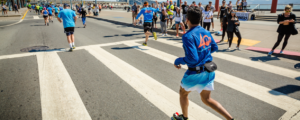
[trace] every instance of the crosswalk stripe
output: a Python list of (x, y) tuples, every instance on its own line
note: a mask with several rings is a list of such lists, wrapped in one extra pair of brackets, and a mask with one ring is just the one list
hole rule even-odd
[(39, 73), (39, 77), (41, 96), (42, 116), (43, 120), (92, 120), (84, 105), (80, 97), (70, 76), (57, 53), (55, 52), (43, 52), (41, 53), (37, 53), (37, 60)]
[(39, 19), (39, 17), (37, 16), (33, 16), (33, 19)]
[[(90, 47), (85, 49), (100, 61), (111, 70), (131, 86), (153, 104), (162, 111), (169, 116), (171, 116), (174, 112), (179, 111), (181, 111), (179, 101), (179, 95), (174, 91), (160, 83), (146, 74), (137, 69), (129, 64), (99, 47)], [(220, 118), (202, 108), (193, 102), (191, 100), (189, 106), (190, 115), (190, 119), (195, 120), (203, 119), (208, 120), (216, 120), (220, 119)]]
[[(260, 100), (277, 107), (283, 109), (287, 111), (282, 117), (282, 118), (286, 118), (291, 116), (299, 110), (300, 110), (300, 103), (299, 101), (284, 94), (265, 87), (259, 85), (248, 81), (228, 74), (218, 71), (216, 71), (216, 76), (215, 81), (236, 90)], [(174, 64), (175, 59), (179, 58), (175, 56), (155, 49), (150, 47), (145, 47), (133, 42), (125, 42), (124, 44), (128, 46), (134, 47), (137, 50), (141, 51), (150, 55), (156, 57), (172, 64)], [(187, 69), (187, 66), (182, 66), (182, 68)], [(142, 49), (147, 49), (148, 50), (140, 50)], [(137, 46), (141, 49), (139, 49), (135, 46)], [(233, 59), (231, 59), (235, 61), (237, 60)]]
[(34, 53), (21, 53), (23, 54), (18, 54), (6, 55), (0, 56), (0, 60), (4, 59), (15, 58), (23, 57), (32, 56), (36, 54)]
[[(294, 79), (300, 76), (300, 72), (276, 66), (251, 60), (239, 57), (234, 56), (232, 55), (221, 53), (217, 52), (219, 53), (215, 53), (211, 55), (214, 57), (215, 57), (232, 62), (233, 62), (250, 67), (262, 70), (268, 72), (276, 74), (290, 78)], [(163, 39), (159, 39), (158, 42), (159, 42), (174, 46), (181, 48), (182, 48), (182, 43), (180, 43), (173, 41)]]

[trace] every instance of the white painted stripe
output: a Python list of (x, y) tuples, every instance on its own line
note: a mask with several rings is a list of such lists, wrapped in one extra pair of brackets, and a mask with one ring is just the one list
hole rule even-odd
[[(287, 111), (283, 118), (285, 118), (289, 117), (293, 114), (300, 110), (300, 102), (296, 99), (290, 97), (282, 93), (273, 90), (254, 83), (248, 81), (228, 74), (218, 71), (216, 71), (216, 76), (215, 81), (236, 90), (260, 100), (277, 107), (283, 109)], [(172, 55), (155, 49), (150, 47), (145, 47), (133, 42), (126, 42), (125, 45), (132, 46), (138, 46), (140, 49), (135, 48), (137, 47), (134, 47), (135, 49), (143, 52), (163, 60), (170, 63), (174, 64), (175, 59), (179, 58), (177, 57)], [(187, 66), (182, 66), (182, 68), (187, 69)], [(142, 50), (141, 49), (147, 49), (148, 50)], [(233, 59), (231, 60), (235, 61), (237, 60)], [(170, 66), (173, 67), (172, 65)]]
[[(146, 39), (138, 39), (134, 40), (130, 40), (115, 42), (109, 43), (105, 43), (101, 44), (91, 45), (76, 47), (75, 51), (76, 50), (81, 50), (89, 47), (96, 46), (104, 47), (105, 46), (109, 46), (123, 44), (123, 42), (131, 41), (136, 42), (143, 41)], [(8, 55), (4, 55), (0, 56), (0, 60), (3, 59), (15, 58), (22, 57), (30, 56), (35, 55), (41, 52), (31, 52), (29, 53), (24, 53), (16, 54)], [(64, 52), (68, 51), (69, 48), (64, 48), (66, 49), (61, 49), (61, 51), (57, 50), (59, 51), (49, 51), (52, 52)]]
[(17, 58), (22, 57), (32, 56), (36, 54), (34, 53), (20, 53), (22, 54), (18, 54), (6, 55), (0, 56), (0, 60), (3, 59)]
[(43, 52), (41, 53), (37, 53), (37, 60), (39, 73), (39, 77), (41, 96), (42, 116), (43, 120), (92, 120), (84, 105), (78, 93), (70, 76), (56, 52)]
[(33, 19), (41, 19), (37, 16), (33, 16)]
[(8, 25), (0, 26), (1, 27), (6, 27), (14, 25), (22, 22), (23, 20), (22, 18), (21, 20), (15, 23), (10, 24)]
[[(300, 72), (276, 66), (260, 62), (256, 61), (252, 61), (252, 60), (239, 57), (227, 54), (221, 53), (217, 52), (219, 53), (215, 53), (211, 55), (214, 57), (215, 57), (232, 62), (243, 65), (254, 68), (268, 72), (276, 74), (290, 78), (295, 79), (295, 78), (300, 76)], [(178, 47), (182, 48), (182, 43), (179, 43), (174, 41), (162, 39), (159, 39), (158, 41), (163, 43)]]
[[(131, 86), (153, 104), (167, 115), (170, 116), (174, 113), (181, 110), (179, 102), (179, 95), (174, 91), (160, 83), (146, 74), (140, 71), (134, 67), (106, 51), (99, 47), (93, 46), (95, 47), (90, 47), (85, 49), (105, 65), (116, 74)], [(219, 120), (220, 118), (202, 108), (194, 103), (190, 101), (189, 114), (189, 118), (193, 120), (197, 120), (201, 119), (206, 120)]]

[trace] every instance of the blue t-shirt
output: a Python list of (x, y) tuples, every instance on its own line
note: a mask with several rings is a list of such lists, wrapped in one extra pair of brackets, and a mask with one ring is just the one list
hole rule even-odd
[(64, 10), (63, 9), (63, 7), (59, 7), (60, 11)]
[(55, 7), (55, 13), (58, 13), (58, 9), (59, 8)]
[(157, 9), (150, 7), (146, 7), (142, 9), (139, 13), (136, 18), (137, 20), (139, 18), (142, 13), (144, 17), (144, 22), (152, 22), (153, 17), (153, 13), (159, 11), (158, 7)]
[(53, 8), (49, 7), (47, 9), (50, 15), (51, 13), (52, 15), (52, 9)]
[(76, 17), (76, 16), (75, 12), (69, 9), (63, 9), (65, 10), (59, 12), (61, 13), (57, 14), (59, 15), (57, 16), (63, 20), (63, 24), (64, 28), (71, 27), (75, 27), (74, 17)]
[(33, 10), (35, 7), (35, 5), (33, 5), (32, 8)]
[(206, 30), (200, 26), (196, 26), (196, 27), (191, 28), (187, 33), (182, 36), (183, 48), (185, 52), (185, 57), (178, 58), (176, 59), (174, 64), (177, 65), (181, 64), (183, 65), (187, 64), (188, 66), (189, 67), (194, 68), (198, 66), (203, 66), (205, 63), (213, 60), (211, 53), (212, 53), (218, 50), (218, 47), (212, 36), (209, 31)]

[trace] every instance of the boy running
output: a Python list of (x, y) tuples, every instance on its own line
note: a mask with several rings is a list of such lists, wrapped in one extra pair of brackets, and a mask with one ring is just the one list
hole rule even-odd
[[(159, 10), (159, 8), (153, 9), (155, 8), (148, 7), (149, 5), (147, 1), (145, 2), (144, 3), (144, 8), (142, 9), (141, 10), (138, 14), (134, 23), (135, 26), (138, 20), (142, 13), (144, 17), (144, 32), (146, 36), (145, 41), (143, 44), (145, 46), (147, 46), (147, 43), (149, 36), (153, 34), (153, 35), (156, 41), (157, 39), (157, 37), (156, 32), (153, 32), (152, 29), (153, 26), (152, 25), (153, 14), (154, 12), (158, 12)], [(156, 0), (156, 6), (158, 6), (158, 2)]]
[(66, 34), (68, 42), (70, 46), (70, 47), (69, 51), (72, 52), (74, 48), (75, 50), (75, 46), (74, 39), (75, 41), (74, 34), (74, 29), (76, 22), (77, 18), (75, 13), (76, 12), (69, 9), (69, 5), (65, 4), (64, 5), (64, 10), (60, 11), (59, 15), (58, 13), (58, 18), (57, 18), (60, 23), (63, 22), (64, 30)]
[(55, 13), (56, 19), (58, 15), (58, 11), (59, 9), (57, 5), (54, 9), (55, 11)]
[(82, 21), (85, 29), (86, 26), (86, 17), (87, 13), (85, 9), (82, 9), (81, 13), (82, 17)]
[(175, 120), (188, 120), (188, 103), (189, 105), (188, 94), (192, 91), (197, 90), (201, 97), (202, 102), (208, 106), (212, 108), (228, 120), (233, 120), (230, 114), (225, 110), (220, 103), (210, 97), (211, 91), (214, 90), (214, 83), (215, 73), (214, 71), (210, 72), (208, 70), (203, 64), (213, 61), (212, 55), (210, 54), (218, 50), (218, 46), (211, 35), (210, 32), (199, 26), (199, 22), (202, 15), (202, 11), (199, 7), (191, 6), (187, 12), (187, 17), (186, 21), (190, 29), (187, 33), (182, 36), (183, 47), (185, 52), (185, 57), (177, 58), (174, 63), (175, 68), (180, 69), (182, 64), (183, 65), (187, 64), (188, 69), (184, 75), (183, 79), (181, 81), (180, 92), (180, 103), (183, 114), (179, 115), (178, 116), (174, 114), (172, 118)]
[(49, 23), (51, 19), (52, 22), (53, 24), (53, 16), (52, 18), (53, 14), (53, 10), (51, 6), (49, 5), (47, 9), (49, 14)]

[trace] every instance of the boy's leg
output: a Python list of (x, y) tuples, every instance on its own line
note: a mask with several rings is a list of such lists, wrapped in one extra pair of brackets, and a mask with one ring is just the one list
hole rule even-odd
[(213, 109), (224, 117), (228, 120), (234, 119), (232, 117), (227, 111), (220, 103), (215, 100), (211, 98), (211, 91), (205, 90), (203, 90), (200, 94), (202, 102)]
[(186, 91), (184, 88), (180, 87), (180, 103), (182, 111), (184, 117), (188, 117), (188, 104), (189, 106), (188, 94), (192, 91)]

